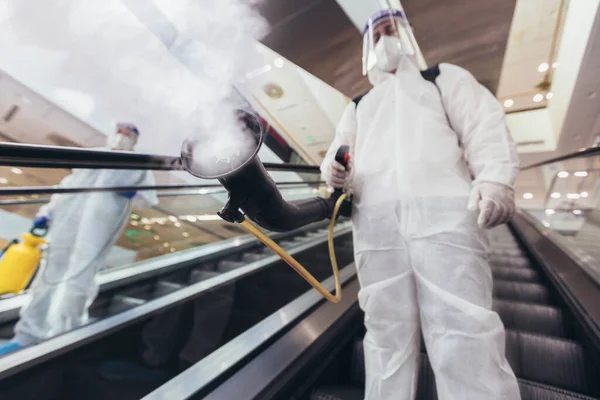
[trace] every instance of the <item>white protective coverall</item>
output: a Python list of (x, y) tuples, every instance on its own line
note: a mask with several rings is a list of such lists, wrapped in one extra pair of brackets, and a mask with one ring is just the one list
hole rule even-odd
[[(87, 310), (97, 295), (98, 287), (95, 277), (98, 271), (105, 267), (106, 258), (128, 220), (133, 203), (141, 207), (151, 206), (158, 203), (156, 191), (137, 191), (133, 198), (124, 197), (115, 192), (100, 192), (65, 194), (56, 194), (51, 197), (50, 203), (40, 209), (38, 216), (46, 216), (51, 223), (48, 238), (49, 245), (39, 271), (36, 275), (29, 292), (31, 302), (20, 310), (20, 319), (15, 328), (15, 341), (25, 346), (36, 343), (84, 324), (88, 317)], [(155, 184), (151, 171), (130, 170), (74, 169), (71, 175), (64, 178), (58, 187), (145, 186)]]
[[(368, 75), (374, 87), (356, 106), (352, 101), (344, 112), (322, 166), (325, 175), (331, 166), (338, 148), (343, 144), (350, 145), (353, 164), (351, 175), (355, 258), (360, 284), (359, 303), (365, 314), (366, 336), (364, 340), (366, 375), (366, 400), (413, 400), (416, 390), (421, 329), (435, 377), (439, 400), (520, 399), (517, 381), (505, 357), (505, 332), (499, 316), (492, 310), (492, 276), (488, 261), (488, 245), (485, 233), (477, 224), (478, 210), (467, 211), (468, 198), (473, 185), (465, 161), (467, 160), (478, 182), (494, 182), (512, 186), (520, 168), (515, 145), (506, 127), (503, 110), (492, 94), (479, 84), (469, 72), (455, 65), (442, 64), (437, 80), (442, 96), (434, 84), (422, 78), (413, 58), (403, 56), (395, 74), (385, 73), (375, 67)], [(452, 127), (448, 123), (444, 106)]]

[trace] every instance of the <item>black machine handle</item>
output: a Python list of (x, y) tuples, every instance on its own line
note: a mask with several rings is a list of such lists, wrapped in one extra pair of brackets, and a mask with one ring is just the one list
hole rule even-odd
[[(348, 164), (350, 159), (350, 151), (348, 145), (341, 145), (337, 151), (335, 156), (335, 160), (343, 166), (347, 172), (348, 168)], [(335, 199), (339, 198), (343, 192), (343, 188), (339, 188), (334, 191), (333, 195)]]

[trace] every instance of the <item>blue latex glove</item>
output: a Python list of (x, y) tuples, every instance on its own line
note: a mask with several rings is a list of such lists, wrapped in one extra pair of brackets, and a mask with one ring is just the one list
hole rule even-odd
[(118, 194), (123, 197), (130, 199), (134, 197), (137, 193), (136, 191), (132, 191), (128, 192), (119, 192)]
[(33, 229), (49, 230), (48, 229), (49, 225), (49, 221), (47, 217), (43, 216), (35, 218), (35, 219), (33, 223)]

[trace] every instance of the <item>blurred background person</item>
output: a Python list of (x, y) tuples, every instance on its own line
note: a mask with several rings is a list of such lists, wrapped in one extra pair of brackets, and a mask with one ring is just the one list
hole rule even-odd
[[(32, 345), (85, 324), (88, 319), (88, 309), (98, 293), (97, 273), (106, 266), (107, 256), (128, 220), (133, 205), (143, 208), (159, 204), (155, 190), (135, 192), (99, 192), (64, 194), (54, 194), (49, 203), (40, 209), (34, 221), (34, 229), (48, 229), (48, 240), (49, 244), (39, 270), (32, 283), (30, 292), (31, 302), (20, 310), (20, 319), (15, 328), (15, 335), (11, 341), (0, 347), (0, 355), (17, 350), (22, 347)], [(79, 187), (141, 186), (154, 185), (154, 179), (151, 171), (102, 169), (75, 169), (57, 186), (62, 188)], [(139, 131), (135, 125), (128, 123), (118, 123), (115, 133), (107, 138), (106, 148), (115, 151), (133, 151), (139, 137)]]

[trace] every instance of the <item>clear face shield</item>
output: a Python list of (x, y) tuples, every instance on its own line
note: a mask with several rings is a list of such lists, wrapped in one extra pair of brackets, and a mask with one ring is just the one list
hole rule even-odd
[(363, 35), (363, 66), (362, 71), (364, 76), (376, 66), (385, 71), (395, 69), (402, 55), (417, 57), (418, 48), (411, 28), (403, 12), (398, 10), (381, 10), (370, 18), (365, 27)]

